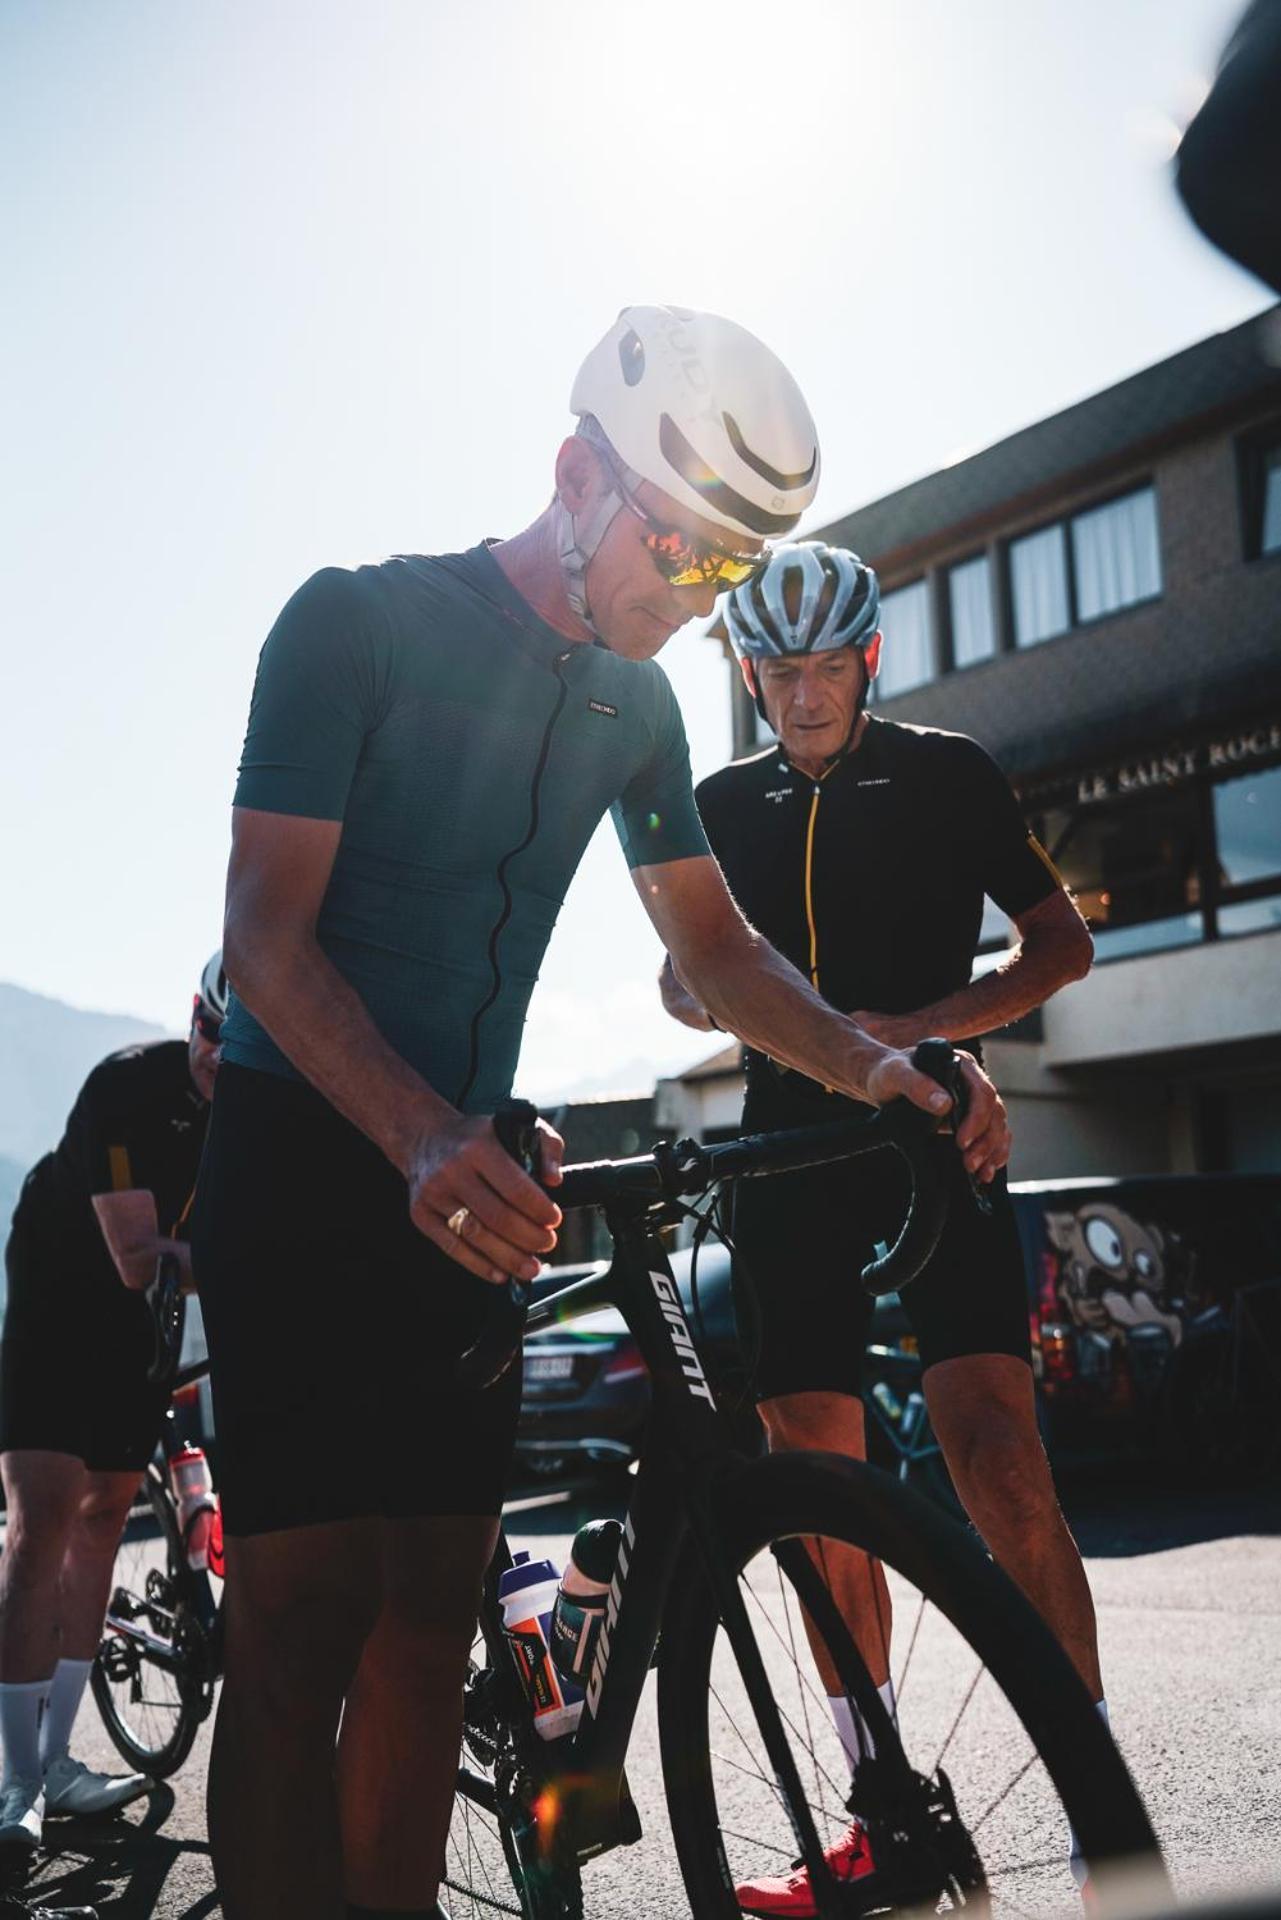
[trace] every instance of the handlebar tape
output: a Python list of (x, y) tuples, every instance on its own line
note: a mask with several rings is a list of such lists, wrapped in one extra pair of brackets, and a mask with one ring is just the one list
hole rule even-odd
[[(530, 1297), (530, 1283), (511, 1277), (502, 1288), (495, 1287), (487, 1308), (484, 1323), (475, 1343), (460, 1356), (456, 1364), (456, 1377), (464, 1387), (480, 1391), (494, 1384), (506, 1372), (520, 1350)], [(493, 1117), (494, 1130), (501, 1145), (531, 1178), (538, 1179), (540, 1160), (536, 1107), (524, 1100), (510, 1099), (500, 1104)]]

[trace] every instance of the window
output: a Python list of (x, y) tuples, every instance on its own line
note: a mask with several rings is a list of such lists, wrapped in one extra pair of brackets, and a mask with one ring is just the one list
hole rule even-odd
[(1281, 767), (1216, 785), (1213, 794), (1219, 880), (1222, 887), (1243, 886), (1281, 875)]
[(1012, 542), (1009, 550), (1015, 638), (1018, 647), (1029, 647), (1065, 631), (1070, 625), (1066, 549), (1063, 526), (1059, 524)]
[(933, 676), (933, 653), (928, 584), (923, 580), (883, 596), (881, 607), (881, 629), (884, 636), (880, 670), (875, 686), (876, 698), (882, 702), (930, 680)]
[(1074, 814), (1050, 813), (1045, 821), (1048, 848), (1094, 933), (1097, 958), (1104, 959), (1196, 942), (1203, 937), (1199, 873), (1199, 808), (1196, 787), (1187, 786), (1120, 802), (1114, 806), (1080, 809)]
[(1078, 620), (1092, 620), (1159, 593), (1162, 585), (1155, 490), (1147, 487), (1072, 518), (1071, 529)]
[[(1010, 580), (1016, 645), (1025, 648), (1062, 633), (1077, 623), (1094, 620), (1161, 593), (1162, 581), (1156, 490), (1147, 486), (1011, 542), (1009, 550)], [(1277, 503), (1278, 538), (1281, 542), (1281, 496)]]
[(996, 635), (988, 558), (983, 554), (950, 569), (948, 579), (953, 660), (955, 667), (961, 668), (993, 656), (996, 651)]
[(1273, 447), (1262, 454), (1263, 484), (1262, 517), (1260, 552), (1265, 553), (1281, 550), (1281, 447)]

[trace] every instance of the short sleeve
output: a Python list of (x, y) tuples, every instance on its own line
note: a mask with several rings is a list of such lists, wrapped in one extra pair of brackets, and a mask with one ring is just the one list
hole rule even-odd
[(86, 1080), (69, 1115), (58, 1152), (59, 1159), (81, 1189), (90, 1195), (129, 1189), (135, 1184), (126, 1130), (115, 1111), (117, 1103), (109, 1097), (106, 1062), (94, 1070)]
[(693, 794), (687, 741), (678, 705), (666, 677), (656, 666), (657, 692), (653, 749), (647, 762), (633, 775), (611, 812), (629, 869), (705, 855), (710, 852)]
[(1048, 855), (1029, 831), (1015, 795), (1001, 770), (985, 751), (972, 741), (966, 741), (968, 760), (966, 830), (974, 835), (978, 872), (985, 892), (1010, 918), (1016, 918), (1063, 888), (1062, 880)]
[(331, 567), (312, 576), (286, 604), (265, 642), (259, 660), (235, 797), (236, 806), (317, 819), (341, 820), (365, 738), (379, 715), (379, 634), (365, 593), (354, 573)]

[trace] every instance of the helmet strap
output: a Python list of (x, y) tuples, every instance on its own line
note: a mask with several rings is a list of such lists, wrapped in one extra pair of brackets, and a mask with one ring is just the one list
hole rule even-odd
[(553, 525), (558, 555), (568, 602), (572, 611), (596, 638), (603, 639), (591, 615), (586, 590), (586, 569), (598, 549), (609, 526), (623, 506), (622, 496), (611, 487), (597, 503), (583, 526), (558, 497), (553, 504)]

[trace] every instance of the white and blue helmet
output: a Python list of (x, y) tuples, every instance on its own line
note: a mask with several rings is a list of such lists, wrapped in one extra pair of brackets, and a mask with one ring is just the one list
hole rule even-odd
[(850, 550), (830, 547), (819, 541), (788, 543), (773, 549), (765, 568), (731, 592), (724, 601), (724, 618), (737, 657), (753, 659), (867, 646), (879, 631), (880, 593), (875, 571)]

